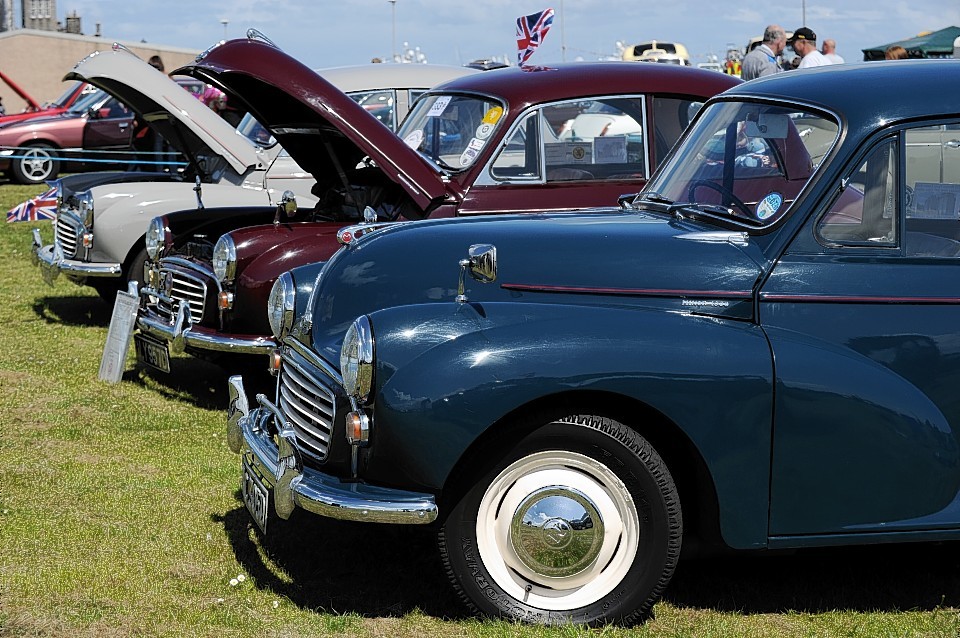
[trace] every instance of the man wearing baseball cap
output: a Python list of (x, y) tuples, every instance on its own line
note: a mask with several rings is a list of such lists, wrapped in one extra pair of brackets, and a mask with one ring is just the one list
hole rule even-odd
[(794, 31), (793, 35), (787, 42), (787, 46), (792, 48), (796, 54), (802, 58), (797, 68), (801, 69), (832, 64), (831, 60), (818, 51), (817, 44), (817, 36), (812, 30), (806, 27), (802, 27)]

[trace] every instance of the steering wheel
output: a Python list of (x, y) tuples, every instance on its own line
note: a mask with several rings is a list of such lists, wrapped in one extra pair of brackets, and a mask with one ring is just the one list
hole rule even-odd
[(700, 179), (692, 182), (688, 190), (688, 198), (692, 201), (696, 201), (695, 192), (701, 186), (707, 187), (716, 191), (730, 200), (730, 202), (742, 211), (748, 217), (752, 218), (755, 215), (749, 209), (745, 203), (730, 190), (721, 185), (711, 181)]

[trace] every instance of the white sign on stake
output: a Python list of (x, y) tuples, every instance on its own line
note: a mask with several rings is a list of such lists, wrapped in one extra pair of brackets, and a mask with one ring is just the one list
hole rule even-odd
[(109, 383), (118, 383), (124, 371), (126, 359), (138, 309), (138, 297), (125, 291), (120, 290), (117, 295), (108, 331), (107, 338), (99, 371), (98, 378)]

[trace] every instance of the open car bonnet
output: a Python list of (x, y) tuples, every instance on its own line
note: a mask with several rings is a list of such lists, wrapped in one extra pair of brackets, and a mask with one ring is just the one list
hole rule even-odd
[(221, 156), (238, 173), (242, 175), (262, 162), (255, 147), (250, 141), (238, 134), (232, 126), (173, 80), (122, 47), (116, 47), (111, 50), (96, 52), (78, 63), (63, 79), (85, 80), (115, 96), (158, 130), (173, 147), (187, 155), (210, 154)]
[(355, 166), (367, 156), (391, 180), (403, 187), (414, 203), (425, 211), (446, 194), (440, 172), (361, 106), (314, 71), (270, 44), (256, 39), (237, 39), (216, 46), (177, 71), (214, 84), (242, 103), (260, 123), (268, 129), (299, 165), (321, 181)]

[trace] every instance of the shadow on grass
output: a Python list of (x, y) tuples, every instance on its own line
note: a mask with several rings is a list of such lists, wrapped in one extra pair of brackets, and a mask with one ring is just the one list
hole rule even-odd
[(265, 371), (266, 356), (255, 359), (226, 356), (214, 362), (191, 356), (171, 356), (169, 374), (142, 364), (124, 373), (123, 379), (160, 393), (166, 397), (187, 401), (207, 410), (226, 410), (229, 402), (227, 382), (230, 376), (238, 374), (243, 376), (245, 389), (252, 403), (257, 393), (264, 393), (272, 397), (274, 393), (276, 380)]
[(41, 319), (48, 323), (82, 327), (105, 326), (109, 325), (113, 309), (112, 304), (108, 304), (99, 298), (90, 296), (48, 296), (39, 298), (33, 303), (33, 311)]
[(703, 609), (750, 614), (797, 612), (822, 613), (833, 611), (879, 612), (896, 612), (906, 610), (929, 611), (943, 607), (960, 607), (960, 543), (926, 543), (920, 544), (882, 545), (801, 550), (791, 554), (733, 554), (719, 558), (681, 561), (663, 599), (678, 607)]
[[(238, 561), (258, 588), (274, 591), (302, 608), (331, 613), (353, 613), (366, 617), (398, 617), (417, 610), (438, 618), (457, 619), (466, 617), (466, 613), (444, 575), (433, 529), (410, 526), (357, 523), (327, 519), (297, 510), (288, 522), (273, 515), (268, 523), (268, 535), (264, 537), (254, 530), (250, 517), (242, 505), (221, 516), (215, 514), (214, 519), (222, 523)], [(278, 569), (282, 569), (291, 580), (277, 578)]]
[[(344, 522), (314, 516), (297, 509), (289, 522), (271, 516), (266, 539), (256, 531), (246, 510), (241, 506), (213, 519), (222, 523), (237, 559), (258, 588), (274, 591), (303, 608), (334, 613), (354, 613), (366, 617), (400, 616), (418, 609), (437, 618), (460, 619), (468, 615), (444, 575), (433, 529)], [(662, 599), (677, 608), (712, 610), (723, 613), (758, 614), (852, 612), (873, 613), (960, 607), (960, 542), (817, 549), (775, 554), (741, 553), (682, 561)], [(282, 570), (290, 580), (276, 575)]]

